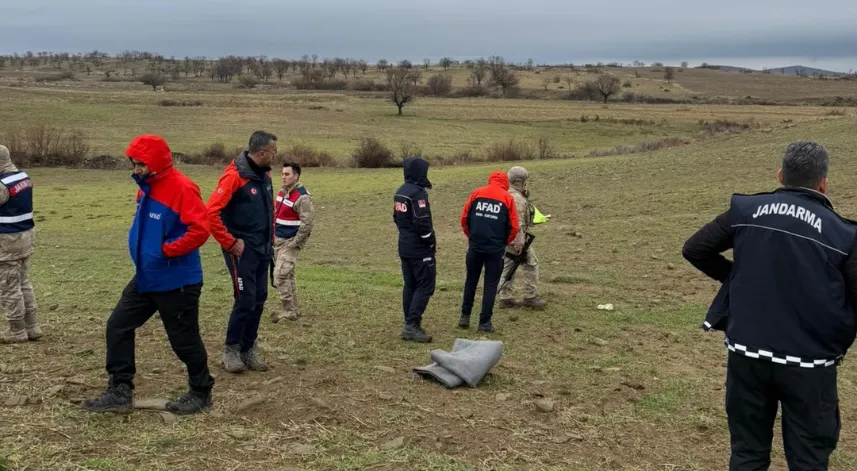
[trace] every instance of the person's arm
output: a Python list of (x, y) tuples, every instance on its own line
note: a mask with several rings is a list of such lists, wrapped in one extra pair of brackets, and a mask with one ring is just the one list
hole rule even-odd
[(4, 205), (10, 198), (9, 192), (5, 185), (0, 184), (0, 206)]
[(473, 199), (473, 194), (471, 194), (464, 206), (460, 218), (460, 224), (465, 235), (469, 237), (470, 228), (469, 227), (469, 213), (470, 209)]
[(682, 252), (683, 257), (695, 267), (711, 278), (724, 283), (731, 273), (733, 262), (723, 256), (722, 252), (733, 248), (733, 238), (734, 232), (728, 217), (729, 212), (725, 211), (700, 229), (685, 242)]
[(234, 193), (241, 186), (241, 180), (237, 172), (230, 171), (226, 171), (221, 177), (216, 188), (210, 197), (206, 206), (209, 228), (211, 234), (224, 250), (231, 251), (243, 248), (243, 242), (239, 244), (240, 241), (231, 235), (223, 223), (221, 216), (221, 211), (228, 205)]
[(850, 251), (844, 262), (842, 270), (846, 285), (847, 293), (847, 298), (849, 299), (852, 310), (853, 310), (857, 316), (857, 237), (852, 242), (852, 246)]
[(201, 198), (199, 188), (194, 185), (183, 188), (177, 200), (177, 205), (174, 209), (178, 211), (181, 221), (188, 228), (184, 235), (174, 241), (164, 244), (162, 250), (167, 257), (181, 257), (201, 247), (209, 238), (208, 221), (206, 207)]
[(299, 197), (296, 201), (293, 208), (299, 215), (301, 224), (299, 227), (297, 232), (288, 245), (294, 247), (300, 247), (310, 235), (313, 228), (314, 212), (314, 207), (310, 195), (306, 194)]
[[(525, 219), (528, 208), (527, 207), (528, 204), (526, 199), (522, 197), (514, 196), (515, 204), (518, 218), (519, 226), (520, 227)], [(519, 230), (513, 242), (513, 244), (515, 251), (520, 253), (525, 243), (525, 231)]]
[(417, 195), (417, 199), (412, 204), (413, 225), (417, 229), (419, 237), (424, 244), (430, 248), (435, 248), (436, 243), (436, 239), (433, 227), (431, 215), (427, 194), (424, 191)]
[(519, 220), (514, 197), (509, 193), (506, 202), (506, 206), (509, 217), (510, 229), (507, 237), (506, 246), (512, 243), (518, 235), (519, 231)]

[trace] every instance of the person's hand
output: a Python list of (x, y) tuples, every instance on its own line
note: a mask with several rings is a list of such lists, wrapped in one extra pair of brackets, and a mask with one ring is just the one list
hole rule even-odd
[(245, 248), (245, 242), (241, 239), (236, 239), (236, 241), (233, 245), (229, 252), (236, 257), (239, 258), (241, 257)]
[(525, 245), (521, 242), (518, 242), (513, 245), (514, 250), (516, 251), (518, 255), (520, 255), (523, 249), (523, 245)]

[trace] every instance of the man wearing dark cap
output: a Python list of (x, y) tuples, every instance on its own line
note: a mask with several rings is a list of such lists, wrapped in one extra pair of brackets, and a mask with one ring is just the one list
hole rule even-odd
[[(733, 194), (729, 209), (694, 234), (684, 245), (683, 256), (706, 275), (722, 283), (703, 325), (706, 330), (723, 330), (728, 351), (725, 404), (731, 439), (730, 470), (767, 470), (769, 466), (774, 422), (781, 405), (784, 448), (789, 470), (827, 470), (829, 456), (837, 446), (840, 429), (836, 370), (857, 335), (857, 316), (854, 309), (857, 298), (857, 224), (838, 215), (827, 195), (829, 158), (826, 149), (817, 143), (801, 141), (787, 146), (777, 178), (783, 186), (775, 191), (749, 195)], [(720, 253), (733, 248), (733, 262)]]
[(198, 312), (203, 277), (199, 249), (209, 237), (206, 210), (197, 185), (173, 166), (170, 149), (162, 138), (152, 135), (140, 135), (132, 141), (125, 153), (133, 165), (133, 177), (139, 186), (136, 198), (137, 208), (128, 239), (131, 257), (136, 267), (135, 275), (127, 286), (107, 322), (106, 335), (107, 350), (106, 367), (109, 377), (108, 387), (100, 397), (85, 401), (84, 406), (89, 411), (127, 413), (132, 411), (135, 368), (135, 332), (158, 311), (174, 352), (186, 366), (189, 378), (189, 391), (179, 399), (167, 404), (167, 410), (179, 414), (188, 414), (200, 411), (211, 406), (211, 392), (214, 382), (207, 365), (207, 354), (199, 332)]

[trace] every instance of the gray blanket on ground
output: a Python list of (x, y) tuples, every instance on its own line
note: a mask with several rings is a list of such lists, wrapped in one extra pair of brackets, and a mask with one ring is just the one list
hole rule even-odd
[(488, 372), (499, 360), (503, 351), (503, 341), (456, 339), (451, 352), (436, 349), (431, 352), (432, 364), (422, 367), (414, 367), (414, 371), (424, 377), (430, 377), (440, 382), (448, 388), (454, 388), (464, 383), (474, 388)]

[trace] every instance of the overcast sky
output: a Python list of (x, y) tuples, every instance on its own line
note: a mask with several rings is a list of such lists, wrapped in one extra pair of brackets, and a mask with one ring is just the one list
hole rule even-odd
[(452, 57), (460, 60), (497, 54), (515, 63), (532, 58), (538, 63), (628, 62), (636, 60), (676, 63), (687, 59), (694, 66), (704, 61), (760, 68), (799, 64), (841, 71), (857, 69), (857, 0), (603, 0), (435, 0), (313, 0), (298, 2), (283, 0), (0, 0), (0, 53), (50, 51), (86, 52), (96, 49), (114, 54), (125, 49), (151, 51), (170, 56), (266, 55), (270, 57), (298, 58), (303, 54), (318, 54), (320, 58), (341, 56), (374, 61)]

